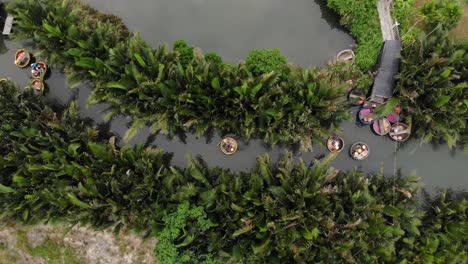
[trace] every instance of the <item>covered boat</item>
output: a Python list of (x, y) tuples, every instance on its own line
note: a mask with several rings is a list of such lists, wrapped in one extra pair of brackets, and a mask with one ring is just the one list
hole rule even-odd
[(47, 69), (47, 65), (43, 62), (39, 62), (37, 63), (32, 63), (31, 66), (31, 74), (33, 78), (38, 78), (42, 76), (46, 73)]
[(42, 94), (44, 93), (44, 84), (42, 80), (37, 78), (38, 79), (34, 79), (31, 83), (31, 87), (35, 93)]
[(31, 56), (29, 52), (24, 49), (19, 49), (16, 51), (14, 64), (21, 68), (27, 67), (29, 65), (31, 58)]
[(352, 105), (358, 106), (359, 105), (363, 105), (365, 101), (366, 97), (364, 93), (360, 91), (354, 89), (352, 90), (351, 90), (348, 96), (348, 98)]
[(393, 96), (393, 91), (395, 83), (395, 77), (399, 70), (400, 56), (400, 52), (402, 48), (402, 43), (398, 40), (386, 40), (384, 43), (380, 58), (379, 58), (377, 75), (376, 75), (372, 89), (372, 92), (370, 97), (370, 101), (375, 102), (381, 104), (385, 103), (389, 98)]
[(378, 119), (373, 123), (372, 127), (375, 133), (381, 136), (385, 135), (389, 133), (391, 128), (391, 124), (389, 120), (387, 118), (383, 117), (382, 117)]
[(374, 121), (372, 110), (371, 108), (363, 108), (359, 111), (358, 116), (358, 117), (361, 123), (369, 125), (373, 123)]
[(350, 154), (353, 159), (358, 160), (362, 160), (366, 159), (369, 155), (370, 151), (368, 145), (362, 142), (357, 142), (352, 145), (350, 149)]
[(238, 145), (236, 140), (230, 137), (225, 137), (227, 138), (223, 138), (218, 144), (218, 145), (223, 153), (227, 155), (231, 155), (235, 153), (237, 151)]
[(341, 152), (344, 146), (344, 140), (340, 137), (336, 135), (332, 135), (327, 141), (327, 147), (329, 151), (333, 153), (340, 152)]
[(389, 135), (393, 140), (401, 142), (405, 141), (410, 137), (411, 131), (408, 125), (407, 125), (403, 123), (395, 123), (391, 128)]
[(349, 61), (353, 61), (355, 57), (355, 55), (353, 51), (349, 49), (341, 51), (337, 54), (336, 59), (338, 62)]

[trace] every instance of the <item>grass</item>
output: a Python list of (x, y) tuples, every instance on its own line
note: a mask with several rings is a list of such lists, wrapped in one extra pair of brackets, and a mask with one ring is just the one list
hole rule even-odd
[(3, 241), (0, 242), (0, 264), (7, 264), (22, 263), (26, 260), (32, 258), (39, 258), (45, 262), (43, 263), (54, 264), (75, 264), (86, 263), (76, 252), (75, 249), (67, 245), (61, 240), (56, 241), (48, 237), (35, 246), (28, 239), (27, 235), (28, 231), (27, 227), (13, 226), (15, 230), (12, 234), (15, 238), (16, 242), (13, 248)]
[(42, 243), (35, 247), (28, 247), (28, 252), (31, 256), (43, 258), (47, 263), (56, 264), (54, 263), (69, 264), (76, 264), (85, 263), (81, 259), (76, 253), (74, 249), (61, 243), (59, 243), (48, 238)]

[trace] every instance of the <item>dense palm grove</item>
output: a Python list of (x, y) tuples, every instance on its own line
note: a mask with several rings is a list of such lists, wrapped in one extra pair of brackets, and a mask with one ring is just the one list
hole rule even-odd
[(97, 228), (112, 226), (118, 231), (124, 225), (144, 234), (160, 238), (154, 252), (161, 263), (223, 263), (227, 262), (264, 263), (358, 262), (375, 263), (404, 261), (417, 263), (428, 262), (467, 261), (468, 230), (466, 198), (443, 195), (425, 210), (416, 208), (417, 200), (414, 195), (418, 187), (413, 178), (387, 178), (382, 175), (367, 176), (354, 171), (346, 173), (327, 168), (328, 160), (310, 167), (302, 163), (295, 163), (289, 155), (273, 165), (267, 156), (259, 157), (255, 168), (246, 173), (233, 173), (227, 170), (207, 167), (201, 160), (193, 159), (185, 170), (170, 166), (169, 156), (161, 151), (142, 146), (118, 148), (114, 138), (79, 119), (76, 106), (72, 104), (67, 110), (52, 109), (36, 96), (19, 92), (11, 82), (0, 82), (0, 117), (3, 121), (0, 131), (0, 219), (4, 221), (14, 220), (29, 223), (48, 221), (63, 221), (89, 224)]
[(45, 0), (14, 1), (8, 8), (16, 16), (18, 32), (16, 38), (32, 38), (38, 49), (47, 57), (49, 62), (65, 65), (70, 79), (76, 81), (88, 80), (95, 89), (89, 101), (110, 103), (114, 107), (108, 114), (109, 118), (118, 114), (129, 115), (134, 121), (127, 135), (129, 139), (143, 125), (150, 125), (152, 131), (173, 134), (190, 130), (200, 136), (213, 130), (225, 133), (234, 133), (247, 141), (252, 137), (260, 138), (269, 143), (302, 143), (309, 147), (311, 140), (319, 140), (337, 128), (341, 122), (348, 117), (346, 106), (342, 99), (346, 92), (345, 81), (366, 76), (352, 64), (333, 66), (323, 70), (317, 69), (304, 70), (295, 66), (286, 64), (279, 51), (254, 51), (244, 64), (230, 65), (221, 61), (219, 57), (212, 53), (205, 57), (182, 41), (176, 42), (172, 51), (162, 47), (154, 49), (135, 34), (130, 34), (119, 19), (99, 13), (75, 1)]
[[(154, 253), (160, 263), (461, 263), (468, 262), (468, 204), (466, 191), (458, 195), (445, 193), (421, 203), (417, 196), (418, 186), (415, 178), (365, 174), (355, 171), (343, 172), (327, 167), (333, 156), (309, 166), (286, 155), (275, 164), (266, 156), (261, 156), (252, 170), (239, 173), (206, 166), (202, 159), (191, 159), (186, 169), (171, 166), (169, 153), (143, 145), (118, 147), (116, 138), (80, 119), (74, 102), (64, 110), (49, 105), (41, 98), (27, 92), (20, 92), (10, 81), (1, 81), (0, 89), (0, 222), (19, 221), (30, 224), (59, 221), (88, 224), (97, 228), (113, 227), (118, 232), (123, 226), (145, 235), (159, 238)], [(171, 134), (193, 131), (200, 135), (212, 130), (236, 134), (244, 138), (259, 137), (270, 143), (309, 142), (331, 132), (348, 115), (342, 97), (346, 90), (345, 81), (353, 80), (360, 90), (368, 87), (368, 77), (352, 64), (339, 64), (323, 69), (304, 70), (288, 65), (278, 50), (253, 51), (243, 64), (233, 65), (223, 62), (217, 54), (209, 53), (204, 56), (182, 41), (176, 41), (172, 52), (162, 47), (155, 50), (135, 35), (130, 34), (118, 18), (101, 14), (76, 1), (29, 0), (11, 2), (9, 9), (18, 21), (17, 38), (31, 38), (50, 62), (65, 66), (72, 82), (86, 80), (94, 86), (91, 102), (107, 102), (114, 106), (109, 115), (125, 114), (135, 120), (127, 135), (128, 139), (142, 126), (150, 124), (153, 130)], [(451, 26), (440, 26), (441, 31), (436, 30), (405, 46), (396, 95), (416, 134), (426, 140), (443, 139), (451, 145), (467, 141), (467, 45), (449, 42), (446, 32)]]

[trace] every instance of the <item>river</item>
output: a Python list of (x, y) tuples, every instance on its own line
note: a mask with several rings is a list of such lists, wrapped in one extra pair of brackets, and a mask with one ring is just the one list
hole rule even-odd
[[(138, 31), (144, 39), (154, 46), (171, 43), (177, 39), (185, 39), (189, 44), (200, 47), (204, 52), (216, 51), (226, 60), (235, 63), (245, 58), (252, 48), (280, 48), (290, 62), (306, 67), (311, 66), (322, 66), (342, 49), (351, 48), (354, 44), (353, 39), (344, 32), (331, 12), (318, 0), (239, 0), (235, 1), (219, 0), (86, 0), (92, 6), (101, 11), (112, 13), (122, 18), (131, 31)], [(371, 152), (369, 158), (363, 161), (355, 161), (350, 158), (346, 149), (331, 163), (334, 167), (345, 170), (355, 168), (367, 172), (377, 172), (381, 169), (389, 176), (393, 175), (399, 170), (405, 175), (413, 174), (422, 177), (421, 184), (429, 189), (441, 188), (466, 189), (468, 185), (467, 171), (468, 155), (461, 150), (451, 150), (445, 145), (436, 146), (429, 144), (421, 145), (415, 140), (410, 140), (401, 145), (395, 155), (397, 145), (387, 137), (376, 136), (368, 126), (362, 126), (353, 119), (342, 124), (343, 131), (339, 134), (345, 139), (348, 148), (353, 142), (360, 141), (368, 142)], [(197, 138), (188, 134), (184, 141), (179, 138), (169, 139), (162, 135), (150, 136), (148, 129), (143, 129), (129, 143), (147, 142), (173, 153), (173, 165), (183, 167), (187, 164), (187, 155), (201, 156), (209, 165), (227, 168), (237, 171), (246, 170), (252, 167), (257, 156), (268, 153), (274, 161), (290, 148), (283, 146), (269, 147), (258, 140), (252, 140), (248, 143), (240, 141), (239, 150), (234, 156), (224, 156), (216, 146), (220, 139), (220, 135), (215, 135), (211, 138)], [(50, 91), (45, 95), (49, 100), (61, 104), (66, 104), (73, 100), (78, 101), (82, 116), (91, 118), (98, 124), (109, 127), (110, 131), (122, 137), (128, 126), (128, 120), (124, 117), (118, 117), (106, 124), (102, 123), (104, 105), (85, 106), (91, 88), (83, 85), (73, 90), (68, 89), (65, 75), (58, 69), (52, 69), (52, 73), (46, 81)], [(16, 49), (20, 47), (28, 47), (29, 43), (13, 43), (3, 37), (0, 43), (0, 67), (1, 75), (13, 79), (21, 88), (27, 84), (29, 77), (29, 69), (22, 70), (13, 65), (13, 59)], [(302, 153), (294, 152), (295, 156), (309, 163), (328, 154), (327, 150), (317, 142), (313, 152)]]

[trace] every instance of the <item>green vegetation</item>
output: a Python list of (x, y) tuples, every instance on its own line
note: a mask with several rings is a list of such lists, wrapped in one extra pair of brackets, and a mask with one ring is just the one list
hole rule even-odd
[(425, 142), (442, 139), (448, 142), (449, 146), (454, 146), (460, 143), (468, 143), (468, 128), (467, 124), (468, 108), (468, 62), (467, 44), (456, 44), (448, 38), (444, 32), (437, 31), (426, 38), (423, 37), (404, 49), (402, 54), (403, 58), (401, 70), (399, 75), (396, 89), (402, 109), (406, 109), (415, 134)]
[(461, 7), (458, 1), (428, 1), (421, 9), (425, 22), (424, 29), (420, 29), (420, 35), (405, 46), (402, 52), (403, 59), (397, 82), (396, 92), (403, 110), (407, 111), (408, 120), (412, 125), (413, 132), (425, 142), (442, 140), (447, 142), (450, 147), (463, 144), (468, 144), (468, 126), (467, 122), (468, 110), (468, 43), (467, 39), (457, 42), (452, 41), (448, 36), (449, 31), (455, 28), (461, 17)]
[(257, 50), (255, 49), (250, 52), (246, 60), (246, 65), (248, 70), (253, 73), (254, 76), (260, 76), (274, 71), (277, 72), (281, 72), (284, 67), (285, 67), (286, 63), (286, 59), (281, 53), (280, 49), (271, 49)]
[(29, 247), (29, 255), (36, 257), (40, 257), (48, 263), (75, 264), (84, 263), (76, 254), (74, 249), (68, 246), (61, 244), (47, 238), (43, 243), (34, 247)]
[(463, 12), (461, 4), (458, 0), (433, 0), (429, 1), (422, 6), (421, 11), (426, 25), (429, 29), (433, 29), (440, 25), (444, 31), (449, 31), (456, 27), (460, 21), (462, 17)]
[(358, 45), (356, 49), (356, 63), (362, 70), (370, 70), (375, 64), (380, 52), (382, 41), (382, 37), (377, 8), (377, 0), (327, 0), (328, 6), (333, 10), (340, 15), (342, 24), (349, 28), (351, 34), (357, 39)]
[[(85, 263), (83, 259), (78, 255), (75, 249), (68, 245), (61, 239), (52, 239), (48, 236), (35, 242), (28, 241), (28, 227), (22, 226), (8, 226), (8, 229), (12, 229), (12, 233), (0, 239), (4, 244), (0, 243), (0, 256), (1, 257), (0, 263), (11, 264), (18, 263), (18, 264), (32, 261), (30, 257), (36, 257), (35, 261), (39, 258), (46, 263), (53, 264), (74, 264)], [(7, 241), (9, 240), (8, 236), (11, 236), (11, 241)], [(8, 245), (8, 242), (15, 244), (13, 245)]]
[(49, 62), (64, 65), (72, 86), (81, 81), (87, 81), (94, 87), (90, 103), (108, 102), (112, 107), (107, 117), (123, 114), (135, 120), (126, 135), (127, 140), (145, 125), (149, 125), (153, 133), (161, 132), (172, 136), (188, 130), (200, 136), (215, 130), (224, 134), (233, 133), (247, 141), (253, 137), (262, 139), (268, 143), (301, 143), (308, 146), (314, 141), (332, 133), (348, 115), (343, 97), (346, 93), (346, 81), (350, 79), (357, 80), (365, 76), (357, 67), (351, 64), (330, 66), (325, 69), (315, 69), (305, 70), (286, 64), (278, 50), (253, 51), (245, 63), (233, 66), (221, 63), (220, 58), (213, 54), (204, 59), (193, 54), (194, 50), (182, 40), (175, 42), (173, 51), (169, 51), (164, 47), (154, 49), (134, 34), (130, 35), (124, 25), (116, 17), (103, 15), (76, 1), (42, 0), (17, 0), (10, 3), (7, 10), (16, 16), (17, 38), (32, 38), (36, 46)]
[[(166, 153), (142, 146), (117, 148), (114, 137), (107, 141), (105, 131), (97, 131), (78, 118), (75, 104), (63, 112), (49, 108), (41, 98), (28, 93), (20, 93), (10, 82), (1, 82), (0, 87), (0, 117), (2, 121), (0, 132), (0, 221), (21, 221), (29, 224), (60, 219), (68, 222), (88, 224), (98, 228), (113, 226), (118, 231), (124, 226), (142, 233), (160, 238), (162, 242), (154, 252), (159, 260), (177, 263), (194, 263), (198, 262), (213, 263), (239, 262), (248, 263), (311, 263), (322, 262), (393, 263), (400, 262), (419, 263), (425, 260), (463, 262), (467, 261), (468, 229), (466, 195), (459, 197), (443, 196), (427, 210), (416, 207), (418, 200), (413, 196), (418, 188), (414, 178), (387, 178), (380, 174), (369, 177), (356, 171), (342, 172), (326, 168), (333, 157), (309, 167), (302, 162), (296, 163), (289, 154), (273, 165), (267, 156), (259, 157), (256, 165), (251, 171), (240, 173), (206, 166), (201, 160), (191, 158), (187, 169), (171, 167)], [(44, 246), (39, 252), (47, 251), (50, 246)]]

